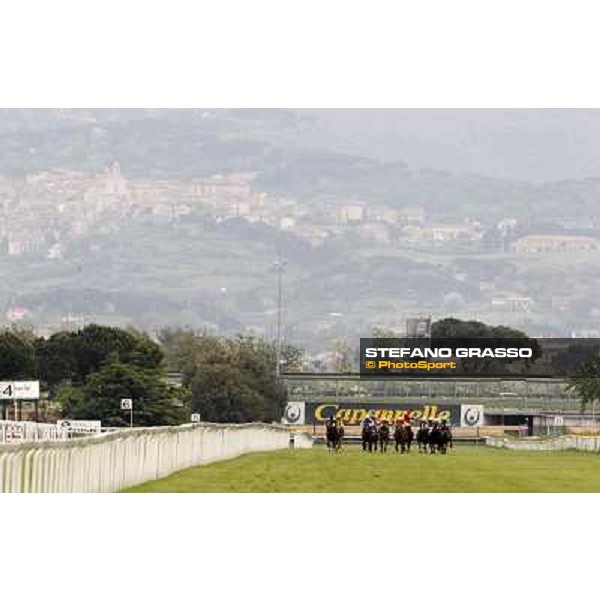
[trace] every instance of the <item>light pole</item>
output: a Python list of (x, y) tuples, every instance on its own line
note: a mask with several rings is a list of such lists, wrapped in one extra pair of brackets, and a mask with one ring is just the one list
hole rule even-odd
[(278, 278), (278, 293), (277, 316), (276, 343), (276, 375), (279, 379), (281, 372), (282, 344), (283, 311), (284, 294), (283, 291), (283, 276), (288, 263), (288, 261), (279, 257), (274, 264)]

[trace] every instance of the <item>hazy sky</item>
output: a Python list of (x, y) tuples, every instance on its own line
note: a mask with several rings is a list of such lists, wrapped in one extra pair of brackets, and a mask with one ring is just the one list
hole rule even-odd
[(327, 143), (333, 147), (388, 160), (402, 160), (417, 168), (424, 167), (534, 181), (541, 181), (571, 178), (600, 177), (600, 109), (299, 109), (318, 116), (322, 128), (326, 129), (332, 138)]

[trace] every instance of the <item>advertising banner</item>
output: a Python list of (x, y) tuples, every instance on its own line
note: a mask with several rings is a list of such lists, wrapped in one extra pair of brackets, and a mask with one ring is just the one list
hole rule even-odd
[(101, 421), (64, 420), (57, 421), (57, 426), (62, 429), (66, 430), (70, 433), (94, 435), (100, 434), (102, 429)]
[(362, 404), (347, 402), (323, 401), (324, 402), (306, 403), (305, 410), (306, 424), (321, 425), (332, 416), (341, 419), (345, 425), (352, 426), (359, 425), (370, 414), (374, 414), (377, 419), (392, 422), (405, 419), (407, 415), (413, 421), (428, 420), (445, 420), (455, 426), (461, 425), (461, 405), (439, 405), (434, 402), (422, 403), (402, 403)]

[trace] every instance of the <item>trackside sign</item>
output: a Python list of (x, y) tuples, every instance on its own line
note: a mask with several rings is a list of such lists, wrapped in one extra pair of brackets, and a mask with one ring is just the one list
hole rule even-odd
[(40, 398), (40, 386), (39, 381), (11, 381), (9, 382), (0, 382), (0, 400), (36, 400)]
[(57, 421), (57, 426), (63, 430), (67, 431), (70, 433), (81, 434), (96, 435), (101, 433), (102, 427), (101, 421), (64, 420)]

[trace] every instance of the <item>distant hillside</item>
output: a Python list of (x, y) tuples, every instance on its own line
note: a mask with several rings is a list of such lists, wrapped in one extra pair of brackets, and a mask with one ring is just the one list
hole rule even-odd
[(257, 174), (257, 185), (268, 192), (297, 197), (308, 202), (347, 201), (381, 202), (396, 206), (423, 205), (434, 218), (460, 220), (465, 217), (480, 219), (489, 224), (506, 216), (513, 216), (532, 221), (542, 218), (556, 222), (576, 219), (572, 225), (582, 228), (594, 227), (600, 216), (600, 205), (597, 201), (600, 179), (558, 182), (541, 185), (473, 175), (458, 175), (436, 170), (415, 170), (402, 161), (386, 162), (353, 154), (319, 148), (316, 143), (327, 138), (327, 129), (314, 134), (320, 124), (311, 117), (284, 110), (254, 110), (198, 109), (190, 110), (139, 109), (62, 109), (20, 110), (4, 109), (0, 114), (0, 175), (20, 177), (37, 171), (60, 168), (97, 172), (116, 159), (127, 177), (186, 179), (230, 172), (253, 172)]

